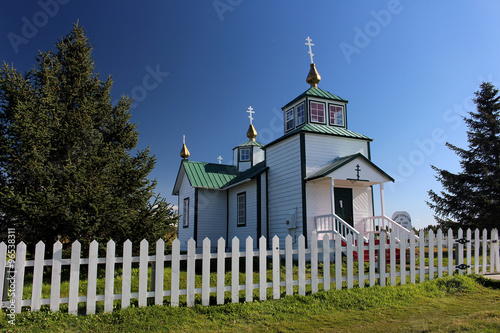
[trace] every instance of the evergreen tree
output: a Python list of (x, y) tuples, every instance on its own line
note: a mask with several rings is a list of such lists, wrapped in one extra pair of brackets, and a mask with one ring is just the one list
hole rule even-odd
[(111, 77), (102, 82), (95, 71), (91, 45), (82, 28), (75, 25), (70, 33), (56, 44), (56, 51), (40, 52), (36, 59), (37, 66), (23, 75), (5, 63), (0, 71), (0, 228), (3, 233), (9, 228), (15, 228), (19, 239), (33, 245), (40, 240), (50, 244), (56, 240), (71, 241), (78, 240), (86, 245), (94, 239), (103, 244), (110, 239), (120, 242), (128, 239), (135, 241), (145, 238), (151, 241), (172, 233), (177, 219), (170, 205), (163, 199), (153, 193), (157, 182), (146, 179), (155, 166), (155, 158), (148, 149), (133, 153), (138, 141), (138, 132), (135, 125), (130, 123), (130, 111), (131, 99), (122, 97), (116, 105), (112, 105), (110, 95), (112, 84)]
[(469, 112), (469, 117), (464, 118), (468, 128), (467, 134), (469, 149), (462, 149), (449, 143), (445, 144), (460, 157), (460, 164), (462, 171), (457, 174), (431, 166), (437, 173), (436, 179), (441, 182), (443, 189), (439, 194), (431, 190), (428, 192), (431, 202), (426, 202), (436, 213), (435, 217), (440, 225), (447, 227), (457, 226), (468, 228), (500, 228), (500, 98), (497, 89), (490, 83), (482, 82), (480, 90), (475, 93), (476, 97), (473, 101), (476, 105), (476, 111)]

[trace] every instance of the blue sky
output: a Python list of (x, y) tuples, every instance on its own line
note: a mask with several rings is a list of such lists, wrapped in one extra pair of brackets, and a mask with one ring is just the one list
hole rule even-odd
[(177, 204), (177, 197), (170, 196), (181, 159), (179, 155), (184, 133), (192, 160), (216, 163), (220, 154), (224, 163), (231, 163), (233, 148), (246, 140), (248, 121), (246, 110), (251, 105), (256, 111), (253, 122), (259, 134), (257, 141), (268, 143), (282, 134), (281, 107), (308, 88), (305, 82), (310, 60), (304, 43), (307, 36), (312, 37), (315, 64), (322, 77), (319, 87), (348, 100), (348, 128), (373, 138), (371, 160), (397, 180), (395, 184), (386, 187), (385, 195), (387, 216), (398, 210), (409, 211), (414, 226), (421, 227), (434, 223), (432, 212), (425, 203), (428, 189), (441, 189), (429, 164), (453, 171), (459, 171), (458, 158), (444, 146), (445, 141), (466, 148), (466, 127), (460, 117), (475, 107), (471, 100), (483, 79), (500, 86), (500, 25), (498, 21), (500, 5), (497, 1), (341, 1), (337, 0), (301, 1), (200, 0), (170, 1), (99, 1), (43, 0), (39, 1), (5, 1), (0, 6), (0, 59), (13, 64), (21, 72), (32, 67), (38, 50), (46, 51), (79, 20), (93, 44), (96, 67), (104, 80), (110, 74), (114, 79), (113, 100), (124, 94), (135, 97), (131, 121), (137, 123), (140, 134), (139, 148), (150, 147), (157, 158), (156, 168), (150, 177), (158, 180), (157, 190), (170, 202)]

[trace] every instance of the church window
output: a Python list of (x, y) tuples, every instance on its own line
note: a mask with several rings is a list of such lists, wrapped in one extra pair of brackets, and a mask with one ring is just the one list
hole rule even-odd
[(330, 104), (329, 106), (330, 116), (330, 125), (343, 126), (344, 126), (344, 117), (343, 106)]
[(291, 109), (290, 109), (285, 112), (286, 130), (287, 131), (288, 131), (294, 128), (294, 112), (293, 108)]
[(250, 149), (248, 148), (241, 148), (240, 151), (240, 161), (250, 161)]
[(305, 121), (304, 103), (300, 103), (296, 108), (297, 112), (297, 125), (300, 125), (304, 123)]
[(184, 200), (183, 213), (183, 227), (185, 228), (189, 227), (189, 198), (185, 198)]
[(246, 192), (242, 192), (244, 193), (239, 193), (237, 196), (237, 225), (240, 226), (245, 226), (246, 224)]
[(310, 107), (311, 105), (311, 121), (314, 122), (321, 123), (325, 123), (325, 104), (323, 103), (315, 102), (311, 102)]

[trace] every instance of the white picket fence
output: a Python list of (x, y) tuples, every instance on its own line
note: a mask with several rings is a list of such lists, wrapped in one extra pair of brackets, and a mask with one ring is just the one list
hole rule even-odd
[[(487, 239), (487, 232), (475, 229), (473, 238), (471, 230), (467, 230), (464, 238), (462, 229), (455, 240), (450, 229), (446, 235), (440, 230), (435, 234), (430, 230), (427, 240), (421, 230), (418, 240), (412, 232), (406, 241), (396, 242), (395, 236), (382, 232), (377, 245), (372, 233), (367, 244), (363, 242), (363, 234), (358, 235), (358, 241), (354, 242), (349, 234), (344, 247), (338, 233), (332, 242), (326, 234), (319, 242), (316, 234), (312, 235), (308, 249), (303, 235), (298, 238), (298, 246), (293, 249), (292, 238), (287, 235), (284, 249), (280, 247), (279, 237), (274, 236), (271, 249), (266, 249), (266, 238), (260, 237), (257, 251), (252, 237), (245, 239), (244, 251), (240, 251), (240, 241), (236, 237), (231, 241), (231, 252), (226, 252), (226, 242), (222, 238), (218, 240), (216, 252), (212, 253), (210, 240), (205, 238), (201, 251), (196, 249), (195, 241), (190, 239), (186, 255), (181, 253), (179, 240), (174, 240), (171, 254), (166, 256), (164, 240), (158, 240), (156, 244), (156, 255), (148, 255), (148, 242), (144, 239), (140, 244), (140, 256), (132, 256), (132, 242), (126, 241), (123, 245), (123, 257), (115, 257), (115, 242), (107, 242), (106, 257), (98, 257), (98, 243), (94, 241), (90, 245), (88, 258), (81, 258), (81, 244), (77, 241), (71, 245), (71, 258), (62, 258), (62, 243), (56, 242), (53, 246), (52, 259), (44, 259), (45, 243), (39, 242), (36, 246), (34, 260), (26, 260), (26, 245), (22, 242), (16, 245), (15, 267), (11, 267), (6, 243), (0, 243), (0, 267), (7, 267), (0, 271), (0, 292), (1, 308), (8, 308), (19, 314), (22, 307), (29, 307), (36, 312), (43, 305), (48, 305), (52, 311), (58, 311), (61, 304), (68, 304), (68, 313), (78, 314), (78, 303), (86, 303), (86, 314), (95, 314), (97, 302), (104, 302), (104, 312), (112, 311), (115, 300), (120, 302), (122, 308), (127, 308), (135, 298), (141, 308), (149, 303), (177, 306), (185, 300), (188, 307), (196, 305), (196, 295), (201, 295), (201, 305), (210, 306), (210, 297), (215, 295), (213, 303), (224, 304), (229, 297), (232, 303), (237, 303), (244, 294), (246, 303), (254, 300), (254, 290), (258, 290), (258, 300), (266, 300), (269, 292), (273, 299), (294, 294), (305, 295), (308, 288), (313, 294), (321, 289), (328, 290), (334, 285), (335, 289), (382, 285), (380, 286), (420, 282), (453, 273), (487, 273), (500, 272), (500, 260), (497, 228), (490, 233), (491, 238)], [(63, 266), (69, 266), (69, 297), (61, 297), (61, 272)], [(50, 268), (51, 277), (49, 298), (42, 298), (43, 271)], [(98, 266), (105, 269), (104, 295), (97, 295)], [(86, 293), (80, 291), (80, 269), (86, 266), (87, 284)], [(138, 285), (132, 286), (132, 263), (139, 263)], [(22, 293), (27, 279), (26, 269), (32, 272), (31, 291)], [(245, 283), (240, 285), (240, 258), (244, 258), (244, 269)], [(170, 267), (170, 284), (165, 286), (165, 263)], [(186, 288), (180, 289), (181, 273), (187, 275)], [(342, 262), (344, 256), (345, 275), (340, 264), (335, 265), (334, 274), (330, 274), (331, 265)], [(121, 279), (121, 293), (114, 293), (116, 280)], [(258, 282), (254, 281), (254, 263), (258, 268)], [(115, 270), (117, 266), (122, 268), (121, 275), (115, 277)], [(368, 267), (365, 271), (364, 254), (367, 250)], [(201, 274), (196, 269), (196, 261), (201, 261)], [(231, 283), (226, 285), (225, 280), (230, 272)], [(448, 258), (447, 265), (442, 255), (446, 250)], [(211, 272), (211, 264), (216, 261), (216, 270)], [(201, 283), (196, 281), (196, 274), (201, 276)], [(361, 254), (356, 262), (356, 253)], [(181, 271), (181, 267), (186, 267), (186, 272)], [(359, 273), (354, 275), (356, 266)], [(225, 268), (230, 261), (230, 269)]]

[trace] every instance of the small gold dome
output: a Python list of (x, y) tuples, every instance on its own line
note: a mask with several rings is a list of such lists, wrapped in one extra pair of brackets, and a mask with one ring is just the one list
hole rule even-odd
[(250, 125), (247, 132), (247, 136), (250, 140), (251, 141), (255, 141), (255, 139), (257, 136), (257, 132), (253, 125), (254, 124), (250, 124)]
[(187, 159), (190, 155), (190, 153), (185, 144), (183, 144), (183, 146), (181, 150), (180, 155), (183, 159)]
[(317, 87), (317, 86), (321, 79), (321, 77), (316, 69), (315, 65), (316, 64), (312, 63), (310, 65), (310, 70), (306, 79), (306, 82), (312, 87)]

